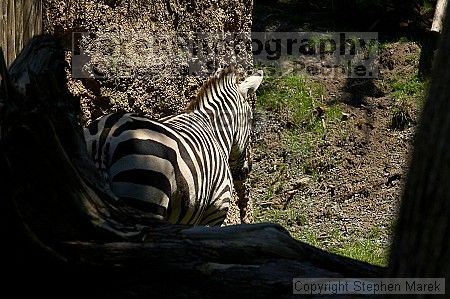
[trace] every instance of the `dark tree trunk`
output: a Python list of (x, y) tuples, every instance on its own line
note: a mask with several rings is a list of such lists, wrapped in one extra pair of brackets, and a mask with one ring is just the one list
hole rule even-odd
[(435, 61), (431, 85), (427, 101), (421, 116), (421, 121), (416, 136), (413, 156), (403, 197), (397, 230), (391, 251), (391, 257), (389, 275), (396, 277), (450, 277), (450, 155), (450, 86), (449, 82), (450, 58), (450, 18), (447, 17)]

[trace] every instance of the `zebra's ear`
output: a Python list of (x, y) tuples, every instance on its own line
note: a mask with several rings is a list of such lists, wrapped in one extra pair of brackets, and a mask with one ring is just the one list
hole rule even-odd
[(214, 76), (216, 79), (220, 78), (221, 75), (224, 70), (223, 68), (218, 68), (215, 73)]
[(246, 78), (243, 82), (239, 84), (239, 89), (244, 98), (246, 98), (249, 92), (254, 92), (257, 90), (261, 83), (263, 79), (263, 72), (264, 71), (260, 70)]

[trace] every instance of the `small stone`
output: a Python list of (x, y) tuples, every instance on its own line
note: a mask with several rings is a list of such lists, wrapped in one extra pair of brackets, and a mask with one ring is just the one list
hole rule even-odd
[(308, 185), (311, 181), (312, 179), (309, 177), (305, 177), (301, 178), (298, 182), (298, 184), (303, 185)]
[(349, 119), (351, 115), (348, 113), (342, 112), (341, 120), (345, 121)]

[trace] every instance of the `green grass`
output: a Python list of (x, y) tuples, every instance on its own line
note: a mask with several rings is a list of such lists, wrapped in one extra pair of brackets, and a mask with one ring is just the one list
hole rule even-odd
[(380, 227), (374, 225), (365, 237), (357, 239), (351, 238), (347, 240), (342, 240), (340, 246), (332, 246), (330, 249), (331, 252), (355, 259), (367, 262), (368, 263), (381, 266), (387, 266), (389, 253), (389, 246), (386, 244), (378, 241), (383, 233)]
[[(413, 67), (415, 71), (407, 68), (397, 72), (390, 74), (380, 82), (381, 85), (385, 91), (395, 101), (391, 112), (393, 120), (398, 119), (405, 118), (405, 122), (412, 109), (413, 110), (419, 110), (422, 108), (428, 87), (428, 80), (423, 80), (419, 78), (418, 69), (420, 57), (420, 53), (418, 51), (414, 51), (408, 54), (405, 54), (402, 58), (401, 64)], [(407, 38), (400, 38), (397, 42), (408, 42)], [(390, 47), (388, 47), (383, 50), (386, 50)], [(407, 118), (401, 116), (403, 115)]]
[(425, 91), (426, 82), (422, 81), (415, 75), (414, 76), (403, 78), (397, 78), (392, 81), (391, 79), (389, 83), (393, 97), (397, 100), (399, 100), (403, 98), (407, 98), (415, 100), (422, 99)]
[(327, 236), (326, 238), (329, 242), (323, 242), (319, 240), (319, 237), (310, 232), (306, 232), (303, 234), (298, 236), (298, 239), (314, 246), (321, 248), (330, 252), (376, 265), (383, 266), (387, 266), (389, 253), (387, 245), (376, 240), (382, 235), (381, 229), (374, 225), (366, 236), (358, 238), (343, 238), (340, 231), (336, 226), (332, 231), (331, 235)]
[[(402, 130), (415, 122), (412, 116), (414, 112), (422, 109), (424, 104), (429, 85), (429, 79), (423, 80), (419, 78), (418, 71), (401, 71), (390, 75), (381, 82), (381, 84), (389, 96), (394, 100), (394, 104), (391, 109), (391, 121), (390, 125), (391, 129)], [(403, 64), (406, 65), (413, 66), (416, 70), (419, 65), (419, 53), (414, 52), (403, 56)], [(398, 41), (402, 43), (402, 38)]]
[[(410, 124), (414, 122), (412, 115), (414, 110), (421, 110), (425, 101), (426, 95), (428, 88), (428, 81), (424, 81), (419, 79), (417, 74), (404, 77), (397, 76), (387, 80), (388, 90), (395, 102), (391, 110), (391, 128), (401, 130), (405, 129)], [(414, 62), (415, 57), (411, 56), (412, 57), (405, 57), (406, 61)]]
[(366, 237), (354, 238), (343, 238), (339, 229), (335, 227), (330, 235), (318, 237), (318, 232), (303, 227), (309, 223), (306, 217), (301, 213), (301, 209), (290, 209), (282, 210), (273, 208), (269, 208), (264, 211), (260, 211), (256, 214), (266, 221), (278, 223), (287, 229), (295, 239), (330, 252), (372, 264), (382, 266), (387, 266), (389, 254), (389, 245), (378, 241), (381, 231), (377, 233), (369, 232)]
[(409, 37), (403, 36), (399, 38), (399, 42), (402, 43), (406, 43), (410, 42), (410, 39), (408, 38)]
[(290, 150), (301, 156), (305, 156), (310, 154), (313, 150), (318, 140), (314, 140), (314, 134), (307, 134), (309, 135), (303, 134), (300, 130), (294, 129), (284, 131), (282, 134), (282, 140), (287, 146)]
[(382, 266), (387, 266), (388, 258), (388, 249), (384, 246), (373, 240), (369, 239), (362, 239), (358, 240), (352, 240), (351, 242), (345, 243), (338, 247), (331, 248), (331, 252), (342, 255), (347, 257), (366, 262), (372, 264)]
[(434, 11), (434, 4), (429, 0), (425, 0), (424, 2), (423, 0), (423, 4), (420, 8), (422, 14), (424, 14), (431, 15)]
[(308, 81), (304, 76), (294, 75), (280, 77), (267, 77), (263, 87), (257, 99), (257, 108), (273, 111), (279, 114), (295, 128), (301, 128), (307, 131), (311, 131), (322, 134), (323, 128), (321, 117), (317, 112), (318, 107), (325, 108), (325, 119), (333, 119), (340, 115), (340, 108), (336, 105), (328, 107), (323, 107), (322, 97), (324, 88), (319, 84)]
[(327, 104), (323, 99), (324, 87), (300, 75), (289, 75), (291, 76), (273, 77), (267, 77), (257, 99), (257, 109), (271, 111), (279, 115), (282, 120), (286, 125), (286, 129), (280, 132), (281, 143), (286, 145), (286, 149), (295, 156), (303, 163), (300, 166), (305, 173), (314, 177), (317, 173), (312, 169), (308, 163), (309, 159), (324, 139), (326, 134), (326, 129), (329, 123), (335, 122), (341, 118), (342, 114), (341, 107), (337, 104)]
[(294, 232), (293, 237), (310, 245), (316, 247), (320, 247), (321, 242), (319, 241), (318, 237), (314, 232), (306, 230), (307, 231), (305, 231), (301, 233), (295, 233)]

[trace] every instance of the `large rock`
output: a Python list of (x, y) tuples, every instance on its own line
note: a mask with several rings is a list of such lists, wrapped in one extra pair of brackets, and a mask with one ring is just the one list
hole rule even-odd
[[(107, 1), (95, 0), (78, 2), (68, 1), (46, 0), (44, 4), (44, 31), (64, 36), (68, 46), (72, 46), (72, 33), (81, 32), (96, 33), (95, 37), (84, 38), (83, 47), (89, 51), (94, 62), (101, 66), (96, 69), (99, 78), (93, 80), (89, 70), (80, 70), (80, 57), (76, 55), (74, 69), (80, 71), (75, 75), (87, 78), (73, 81), (73, 90), (82, 97), (86, 121), (108, 112), (122, 110), (143, 112), (155, 116), (167, 115), (176, 112), (185, 107), (186, 102), (193, 98), (205, 78), (197, 76), (186, 76), (186, 64), (182, 63), (179, 44), (174, 38), (194, 38), (194, 32), (210, 32), (205, 39), (210, 43), (215, 37), (217, 32), (251, 32), (251, 22), (252, 0), (239, 0), (213, 1), (209, 0), (193, 1), (156, 0), (138, 1)], [(242, 69), (251, 65), (251, 51), (242, 42), (240, 59), (227, 59), (229, 52), (216, 55), (216, 63), (210, 70), (217, 66), (231, 62), (239, 63), (238, 67)], [(166, 49), (153, 47), (155, 38), (164, 39)], [(81, 34), (74, 34), (75, 39), (79, 40)]]

